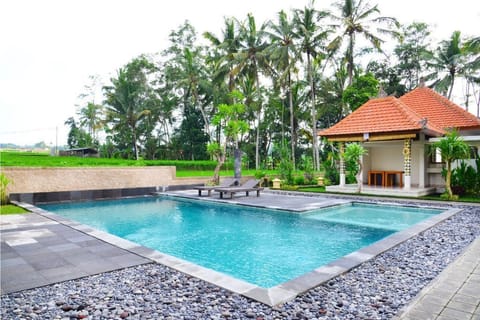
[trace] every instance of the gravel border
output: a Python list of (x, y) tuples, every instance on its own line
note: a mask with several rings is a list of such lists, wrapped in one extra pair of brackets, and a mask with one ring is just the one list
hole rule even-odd
[[(465, 209), (458, 214), (350, 271), (327, 282), (286, 303), (273, 308), (158, 264), (149, 264), (60, 283), (40, 288), (2, 295), (0, 315), (2, 319), (186, 319), (379, 319), (390, 319), (405, 306), (460, 253), (480, 234), (480, 207), (476, 206), (429, 203), (434, 206), (447, 208), (456, 207)], [(397, 201), (403, 204), (419, 204), (413, 201)]]

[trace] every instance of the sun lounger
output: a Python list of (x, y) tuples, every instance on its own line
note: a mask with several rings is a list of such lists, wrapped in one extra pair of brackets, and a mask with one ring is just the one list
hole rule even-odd
[(215, 188), (224, 187), (230, 187), (236, 185), (238, 182), (238, 180), (234, 178), (225, 178), (221, 180), (219, 185), (205, 186), (199, 186), (193, 187), (193, 189), (198, 190), (198, 196), (202, 196), (202, 191), (207, 191), (209, 196), (211, 195), (211, 191), (215, 189)]
[(243, 184), (239, 186), (233, 187), (218, 187), (213, 190), (220, 193), (220, 198), (223, 199), (224, 192), (225, 193), (230, 193), (230, 198), (232, 199), (235, 193), (240, 192), (245, 192), (247, 197), (248, 195), (249, 197), (249, 192), (254, 191), (256, 191), (258, 197), (263, 189), (263, 187), (259, 187), (259, 184), (260, 180), (259, 180), (252, 179), (248, 180)]

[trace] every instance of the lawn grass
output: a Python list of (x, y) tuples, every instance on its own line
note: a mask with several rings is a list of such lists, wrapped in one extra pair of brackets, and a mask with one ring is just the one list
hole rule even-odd
[[(460, 196), (458, 200), (454, 200), (460, 202), (480, 203), (480, 196), (472, 195), (463, 195), (465, 196)], [(441, 198), (441, 194), (434, 194), (436, 195), (432, 195), (424, 196), (420, 197), (420, 199), (428, 200), (443, 201), (451, 201), (443, 198)]]
[(88, 158), (64, 156), (52, 156), (46, 153), (25, 152), (11, 151), (2, 151), (0, 154), (0, 166), (8, 167), (12, 166), (21, 167), (91, 167), (144, 166), (175, 166), (181, 169), (201, 170), (206, 168), (210, 169), (215, 167), (216, 161), (198, 161), (176, 160), (145, 160), (141, 159), (137, 160), (106, 158)]
[(0, 208), (0, 215), (14, 214), (18, 214), (27, 213), (28, 211), (20, 207), (14, 205), (8, 204), (10, 205), (1, 205)]

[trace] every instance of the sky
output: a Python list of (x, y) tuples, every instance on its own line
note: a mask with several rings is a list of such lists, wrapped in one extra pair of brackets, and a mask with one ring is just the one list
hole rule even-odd
[[(148, 0), (2, 0), (0, 4), (0, 143), (14, 143), (20, 145), (32, 144), (43, 141), (52, 146), (66, 144), (68, 129), (63, 123), (70, 117), (75, 115), (81, 100), (77, 97), (86, 91), (85, 86), (91, 84), (90, 76), (97, 75), (105, 85), (118, 69), (139, 55), (160, 52), (169, 46), (168, 35), (188, 19), (200, 36), (205, 30), (220, 35), (225, 17), (245, 18), (248, 13), (252, 13), (258, 24), (269, 19), (275, 19), (277, 11), (302, 8), (308, 4), (307, 0)], [(395, 17), (404, 25), (415, 21), (430, 24), (433, 41), (448, 39), (454, 30), (460, 30), (463, 35), (480, 35), (480, 0), (458, 0), (454, 1), (438, 0), (368, 0), (372, 4), (378, 4), (382, 15)], [(329, 9), (333, 0), (315, 0), (316, 9)]]

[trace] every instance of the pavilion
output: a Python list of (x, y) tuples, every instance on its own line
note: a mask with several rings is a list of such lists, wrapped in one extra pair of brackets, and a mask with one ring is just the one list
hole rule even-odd
[[(431, 157), (427, 146), (442, 137), (449, 130), (455, 129), (477, 154), (480, 146), (480, 119), (426, 86), (420, 86), (399, 98), (391, 96), (371, 99), (335, 125), (319, 132), (319, 136), (325, 137), (329, 142), (338, 142), (340, 153), (344, 153), (345, 143), (352, 142), (359, 142), (367, 149), (368, 154), (363, 157), (362, 192), (371, 194), (386, 195), (421, 196), (436, 192), (438, 188), (444, 188), (444, 180), (441, 174), (442, 168), (441, 159), (434, 153)], [(331, 191), (352, 193), (358, 191), (354, 186), (345, 184), (345, 166), (343, 162), (343, 157), (340, 157), (340, 184), (336, 186), (328, 186), (326, 191)]]

